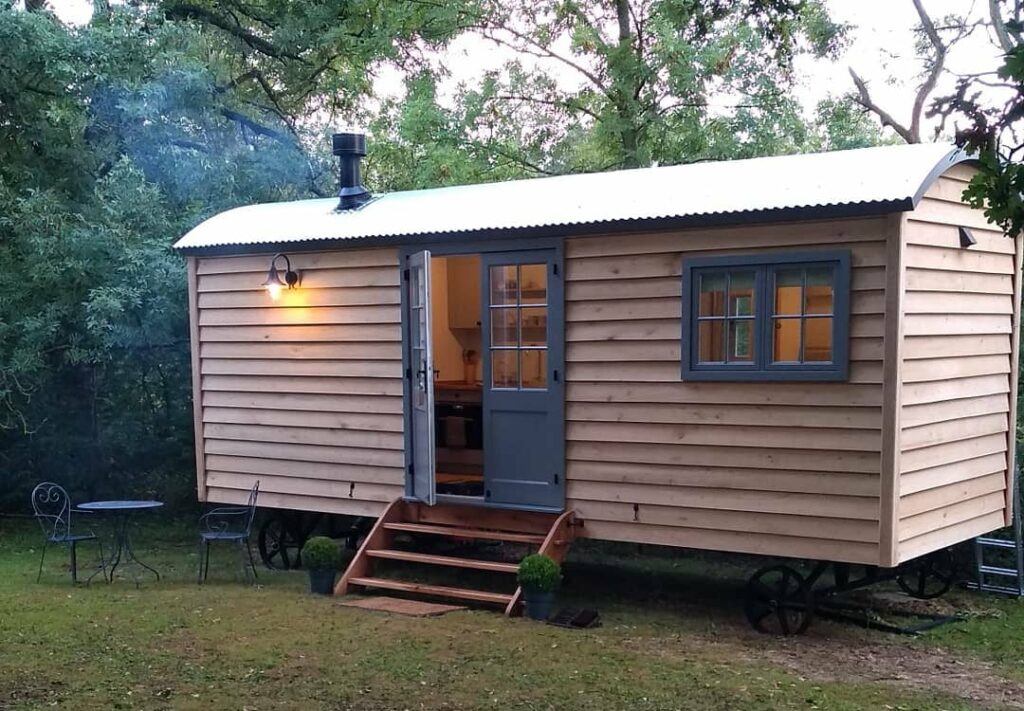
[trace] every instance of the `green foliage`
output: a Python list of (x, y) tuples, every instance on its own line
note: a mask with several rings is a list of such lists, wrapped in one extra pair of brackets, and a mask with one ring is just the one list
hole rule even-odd
[(301, 557), (304, 567), (308, 570), (339, 570), (342, 566), (342, 557), (338, 544), (330, 538), (322, 536), (314, 536), (307, 540), (301, 550)]
[(559, 588), (562, 580), (561, 568), (559, 564), (546, 555), (532, 554), (522, 558), (518, 573), (518, 582), (525, 589), (540, 592), (553, 592)]

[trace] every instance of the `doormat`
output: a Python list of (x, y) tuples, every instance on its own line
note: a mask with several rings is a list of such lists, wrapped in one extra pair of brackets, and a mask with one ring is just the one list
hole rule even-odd
[(345, 600), (338, 603), (339, 605), (369, 610), (419, 617), (430, 617), (467, 609), (465, 606), (436, 603), (380, 596), (373, 596), (364, 598)]

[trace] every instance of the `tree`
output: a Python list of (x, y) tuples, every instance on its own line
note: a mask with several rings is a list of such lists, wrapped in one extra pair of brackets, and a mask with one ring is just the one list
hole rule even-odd
[[(844, 30), (830, 21), (821, 3), (804, 0), (703, 0), (617, 0), (605, 4), (592, 0), (484, 1), (474, 29), (492, 42), (516, 53), (501, 76), (492, 76), (477, 90), (481, 101), (497, 106), (497, 117), (530, 114), (514, 127), (528, 145), (543, 145), (567, 163), (553, 165), (554, 172), (606, 169), (789, 150), (794, 126), (804, 127), (799, 105), (790, 97), (794, 57), (807, 51), (823, 57), (835, 53)], [(561, 139), (576, 144), (568, 152), (554, 147)], [(524, 164), (537, 164), (536, 156), (522, 155)]]
[[(956, 131), (956, 143), (978, 157), (980, 168), (964, 195), (973, 206), (985, 209), (986, 216), (1012, 237), (1020, 236), (1024, 230), (1024, 173), (1021, 162), (1024, 157), (1024, 138), (1021, 134), (1024, 117), (1024, 29), (1021, 1), (1003, 2), (993, 0), (990, 4), (994, 35), (1004, 53), (1004, 62), (995, 72), (961, 76), (953, 93), (936, 99), (931, 110), (945, 121), (953, 116), (967, 119), (967, 124)], [(982, 99), (982, 87), (990, 92), (999, 91), (1005, 98), (1001, 105), (986, 104)]]

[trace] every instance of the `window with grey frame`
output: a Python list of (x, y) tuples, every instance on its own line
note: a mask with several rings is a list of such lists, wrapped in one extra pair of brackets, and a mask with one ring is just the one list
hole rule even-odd
[(490, 327), (491, 388), (507, 390), (541, 390), (547, 388), (548, 345), (547, 329), (548, 313), (547, 264), (540, 263), (490, 266), (488, 309), (490, 313)]
[(848, 378), (849, 342), (850, 256), (848, 250), (727, 256), (688, 259), (683, 262), (682, 375), (685, 380), (836, 381)]

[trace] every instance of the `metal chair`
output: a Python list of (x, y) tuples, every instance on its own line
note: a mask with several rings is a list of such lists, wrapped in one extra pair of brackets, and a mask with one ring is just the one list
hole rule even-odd
[(241, 547), (243, 569), (248, 582), (251, 570), (253, 580), (258, 578), (252, 552), (249, 543), (250, 534), (255, 514), (259, 487), (258, 479), (251, 489), (247, 504), (243, 506), (215, 508), (204, 514), (199, 521), (200, 534), (199, 549), (199, 567), (197, 583), (201, 585), (207, 579), (209, 563), (210, 544), (216, 541), (236, 543)]
[(86, 532), (76, 532), (72, 525), (72, 513), (86, 513), (72, 507), (68, 494), (60, 485), (50, 482), (42, 482), (33, 489), (31, 499), (35, 517), (40, 524), (44, 535), (44, 540), (37, 578), (39, 583), (47, 549), (50, 544), (67, 545), (69, 549), (71, 580), (73, 584), (77, 583), (77, 543), (84, 541), (96, 541), (99, 549), (99, 568), (107, 580), (107, 564), (103, 553), (102, 542), (91, 529)]

